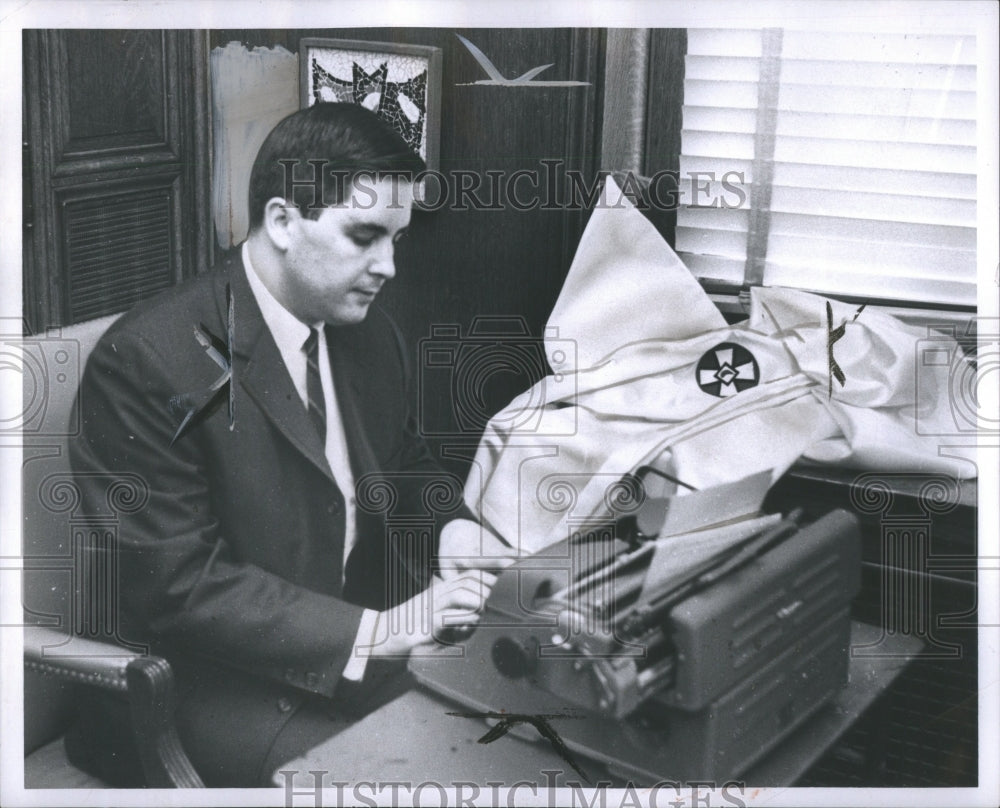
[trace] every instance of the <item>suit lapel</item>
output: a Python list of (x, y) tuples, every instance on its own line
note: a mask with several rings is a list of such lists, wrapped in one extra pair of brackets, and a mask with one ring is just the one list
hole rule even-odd
[[(233, 261), (229, 273), (229, 280), (234, 302), (234, 319), (232, 357), (235, 382), (243, 387), (265, 415), (291, 444), (332, 481), (334, 480), (317, 431), (300, 399), (272, 335), (264, 323), (262, 315), (247, 281), (242, 261)], [(224, 312), (227, 306), (223, 299), (220, 306)], [(238, 404), (235, 417), (239, 419)]]

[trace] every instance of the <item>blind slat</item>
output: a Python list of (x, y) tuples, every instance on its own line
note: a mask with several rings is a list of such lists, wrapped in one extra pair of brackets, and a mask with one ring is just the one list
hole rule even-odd
[(826, 215), (833, 211), (841, 211), (853, 218), (860, 219), (974, 227), (976, 220), (976, 200), (944, 199), (911, 195), (900, 195), (774, 186), (772, 191), (771, 210), (775, 211), (804, 214)]
[(917, 187), (923, 196), (976, 200), (977, 177), (973, 174), (949, 174), (930, 171), (912, 171), (902, 172), (894, 170), (839, 166), (823, 166), (781, 162), (774, 165), (774, 181), (776, 185), (792, 187), (839, 189), (843, 190), (868, 191), (876, 190), (887, 193), (910, 193)]
[(808, 59), (862, 62), (908, 62), (922, 64), (976, 64), (976, 45), (974, 36), (871, 32), (802, 31), (786, 30), (782, 56), (786, 59)]
[(719, 29), (697, 28), (687, 30), (688, 55), (728, 56), (733, 57), (760, 57), (762, 34), (759, 29)]
[(750, 134), (737, 134), (725, 132), (693, 131), (682, 129), (682, 152), (687, 155), (700, 156), (726, 155), (728, 159), (752, 160), (754, 153), (754, 136)]
[[(869, 140), (900, 141), (931, 144), (936, 143), (974, 147), (977, 143), (976, 122), (972, 120), (884, 116), (845, 113), (839, 115), (823, 112), (798, 112), (785, 110), (778, 120), (777, 131), (778, 135), (814, 137), (829, 139), (843, 138), (854, 139), (860, 136)], [(692, 115), (692, 121), (704, 121), (703, 125), (692, 123), (691, 129), (705, 128), (721, 129), (727, 120), (721, 116), (716, 117)], [(727, 129), (723, 131), (745, 131), (742, 129)], [(733, 117), (734, 124), (739, 120)]]
[(781, 89), (779, 100), (779, 110), (814, 112), (830, 112), (840, 114), (872, 114), (886, 116), (957, 119), (974, 121), (976, 117), (976, 98), (974, 92), (953, 92), (945, 93), (929, 90), (899, 89), (872, 89), (862, 92), (857, 88), (824, 87), (821, 93), (814, 85), (794, 84), (784, 84)]
[(719, 82), (695, 80), (685, 80), (685, 100), (692, 105), (725, 108), (739, 108), (755, 110), (757, 105), (757, 82)]
[(877, 267), (879, 273), (899, 277), (950, 279), (962, 276), (975, 267), (975, 252), (950, 250), (945, 248), (888, 243), (874, 243), (857, 240), (826, 240), (819, 246), (810, 235), (787, 235), (771, 233), (768, 244), (769, 260), (779, 264), (804, 260), (801, 256), (814, 255), (805, 266), (839, 267), (845, 264), (861, 267)]
[(864, 239), (873, 243), (882, 241), (894, 243), (931, 246), (938, 245), (957, 250), (976, 250), (976, 228), (939, 225), (922, 225), (909, 222), (893, 222), (855, 219), (850, 217), (848, 211), (842, 211), (840, 216), (829, 214), (819, 216), (777, 212), (772, 212), (770, 234), (786, 234), (811, 233), (818, 241), (826, 238), (839, 239)]
[(782, 62), (781, 81), (789, 84), (865, 88), (886, 88), (900, 90), (914, 89), (950, 92), (954, 91), (975, 92), (976, 86), (975, 64), (964, 65), (917, 63), (823, 61), (816, 59), (786, 59)]
[(755, 58), (724, 56), (696, 56), (688, 55), (685, 60), (685, 75), (688, 80), (701, 80), (756, 83), (759, 69), (759, 58)]
[(942, 144), (927, 144), (897, 143), (860, 140), (849, 141), (785, 136), (776, 143), (775, 160), (780, 161), (851, 167), (891, 168), (906, 171), (915, 166), (933, 166), (936, 171), (950, 173), (969, 173), (970, 165), (975, 166), (975, 148)]
[(686, 127), (690, 130), (742, 133), (753, 134), (756, 122), (756, 115), (754, 110), (748, 109), (729, 109), (714, 107), (698, 107), (685, 104), (683, 108), (683, 119)]
[(682, 178), (689, 177), (693, 174), (713, 174), (718, 178), (730, 172), (743, 175), (743, 181), (748, 184), (753, 183), (753, 161), (745, 159), (734, 159), (725, 155), (707, 155), (703, 156), (682, 154), (679, 160), (679, 168)]

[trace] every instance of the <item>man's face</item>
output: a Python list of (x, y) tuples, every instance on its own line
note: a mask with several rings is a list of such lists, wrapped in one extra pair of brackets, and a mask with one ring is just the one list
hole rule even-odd
[(326, 208), (316, 220), (304, 218), (296, 209), (289, 212), (293, 220), (290, 226), (288, 248), (284, 254), (282, 283), (286, 305), (300, 319), (307, 323), (324, 322), (333, 325), (349, 325), (363, 320), (370, 305), (385, 282), (395, 276), (394, 257), (395, 243), (409, 225), (413, 198), (412, 184), (398, 179), (383, 179), (378, 182), (369, 177), (362, 177), (340, 205)]

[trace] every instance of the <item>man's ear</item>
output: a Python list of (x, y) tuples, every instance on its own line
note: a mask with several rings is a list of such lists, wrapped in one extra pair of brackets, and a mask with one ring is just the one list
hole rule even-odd
[(263, 220), (264, 229), (275, 248), (281, 251), (288, 250), (292, 229), (297, 225), (301, 215), (297, 207), (281, 197), (273, 197), (265, 204)]

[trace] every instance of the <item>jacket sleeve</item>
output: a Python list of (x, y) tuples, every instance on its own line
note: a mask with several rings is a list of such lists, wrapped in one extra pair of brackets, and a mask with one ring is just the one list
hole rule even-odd
[(121, 492), (122, 480), (133, 487), (118, 515), (117, 540), (111, 551), (118, 553), (118, 606), (125, 637), (131, 641), (155, 642), (330, 697), (350, 656), (363, 608), (306, 588), (237, 558), (212, 509), (211, 464), (194, 433), (170, 445), (178, 420), (167, 405), (183, 383), (178, 368), (141, 334), (116, 330), (101, 341), (89, 360), (80, 389), (81, 432), (70, 443), (70, 460), (81, 495), (81, 509), (88, 519), (99, 520), (107, 514), (113, 488)]

